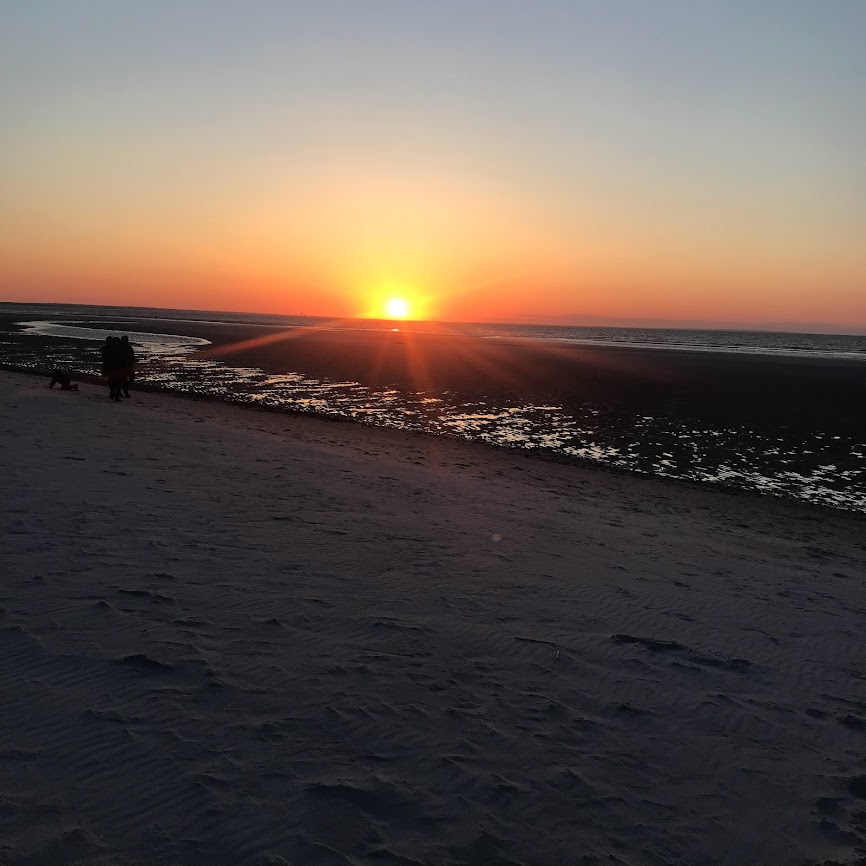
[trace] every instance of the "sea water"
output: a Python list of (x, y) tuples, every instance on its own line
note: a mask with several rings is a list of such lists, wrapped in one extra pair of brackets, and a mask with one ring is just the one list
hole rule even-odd
[[(1, 313), (23, 322), (33, 336), (67, 337), (63, 343), (5, 338), (0, 325), (0, 362), (17, 369), (46, 370), (58, 365), (96, 376), (100, 362), (96, 343), (117, 332), (116, 322), (145, 323), (149, 332), (129, 332), (140, 360), (140, 380), (151, 386), (245, 404), (321, 414), (382, 426), (438, 434), (582, 459), (639, 473), (726, 485), (866, 513), (866, 436), (839, 435), (830, 430), (780, 434), (734, 426), (699, 424), (684, 418), (637, 415), (626, 424), (611, 424), (608, 409), (602, 402), (573, 407), (519, 400), (507, 402), (479, 393), (473, 395), (363, 386), (357, 382), (319, 379), (290, 370), (278, 374), (195, 356), (209, 341), (193, 335), (198, 322), (294, 327), (305, 326), (374, 330), (392, 330), (394, 322), (358, 321), (331, 322), (314, 318), (121, 308), (0, 306)], [(863, 362), (866, 377), (866, 336), (737, 331), (514, 325), (449, 324), (435, 329), (492, 340), (514, 338), (580, 344), (639, 346), (680, 350), (837, 359)], [(159, 323), (165, 321), (190, 324), (190, 336), (159, 333)], [(424, 322), (399, 326), (424, 331)], [(101, 319), (113, 327), (99, 328)]]

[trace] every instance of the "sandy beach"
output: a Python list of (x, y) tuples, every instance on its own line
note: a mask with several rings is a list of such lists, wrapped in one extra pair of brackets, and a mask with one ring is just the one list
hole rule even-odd
[(122, 405), (110, 404), (105, 389), (84, 383), (80, 393), (49, 391), (43, 378), (0, 371), (0, 529), (0, 862), (3, 866), (143, 864), (464, 864), (474, 866), (573, 864), (863, 864), (866, 858), (866, 522), (859, 516), (758, 496), (541, 460), (525, 454), (421, 435), (139, 392)]

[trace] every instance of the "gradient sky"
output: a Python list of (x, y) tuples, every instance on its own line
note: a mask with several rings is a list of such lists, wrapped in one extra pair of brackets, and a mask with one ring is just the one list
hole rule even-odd
[(833, 324), (843, 330), (866, 330), (866, 0), (436, 0), (307, 0), (0, 0), (0, 300), (111, 303), (339, 316), (379, 314), (388, 295), (405, 295), (417, 316), (446, 320), (563, 321), (575, 316)]

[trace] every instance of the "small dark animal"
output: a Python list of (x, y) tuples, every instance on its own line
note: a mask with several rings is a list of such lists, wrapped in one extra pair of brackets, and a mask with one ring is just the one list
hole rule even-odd
[(59, 369), (54, 369), (52, 372), (52, 379), (48, 387), (53, 388), (55, 384), (59, 384), (62, 390), (69, 390), (78, 391), (79, 389), (78, 384), (74, 384), (69, 374)]

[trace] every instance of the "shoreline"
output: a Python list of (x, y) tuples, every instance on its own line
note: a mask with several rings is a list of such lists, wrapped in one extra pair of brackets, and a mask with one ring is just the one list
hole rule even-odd
[[(190, 359), (219, 360), (231, 365), (255, 367), (276, 375), (290, 370), (308, 376), (337, 381), (356, 381), (367, 387), (390, 387), (527, 400), (555, 399), (573, 407), (582, 402), (611, 400), (624, 412), (650, 415), (673, 412), (716, 423), (776, 427), (807, 431), (824, 427), (833, 433), (862, 431), (861, 405), (866, 405), (866, 364), (858, 359), (796, 357), (636, 346), (547, 343), (511, 338), (493, 340), (477, 336), (384, 331), (325, 330), (239, 324), (183, 323), (159, 320), (162, 333), (210, 339), (212, 345), (193, 352)], [(150, 331), (152, 324), (105, 322), (129, 333)], [(31, 340), (64, 339), (30, 335)]]
[[(213, 360), (279, 375), (288, 371), (333, 382), (356, 382), (368, 388), (396, 388), (503, 400), (560, 401), (566, 411), (577, 411), (588, 403), (606, 403), (616, 411), (628, 416), (673, 414), (701, 423), (848, 435), (863, 433), (861, 405), (866, 405), (866, 365), (862, 359), (794, 356), (639, 346), (578, 344), (410, 331), (325, 329), (230, 323), (186, 322), (164, 319), (144, 322), (104, 321), (99, 327), (118, 325), (117, 331), (148, 333), (156, 321), (162, 333), (209, 340), (212, 344), (193, 351), (190, 360)], [(66, 338), (28, 334), (21, 329), (11, 338), (41, 342)], [(80, 327), (97, 327), (84, 321)]]
[[(788, 494), (757, 490), (722, 481), (702, 481), (694, 479), (660, 475), (546, 449), (494, 443), (462, 437), (458, 434), (438, 433), (393, 427), (342, 415), (330, 414), (288, 406), (269, 405), (261, 402), (238, 402), (215, 395), (190, 391), (180, 392), (163, 385), (137, 381), (133, 387), (133, 393), (149, 394), (167, 399), (213, 407), (218, 414), (225, 410), (225, 421), (242, 426), (245, 414), (253, 413), (272, 418), (276, 427), (289, 418), (317, 424), (359, 427), (375, 436), (381, 435), (386, 443), (392, 435), (398, 443), (404, 437), (422, 442), (429, 439), (459, 448), (476, 449), (489, 457), (500, 453), (506, 462), (512, 459), (566, 467), (579, 472), (598, 473), (635, 481), (700, 492), (717, 493), (727, 497), (744, 497), (759, 503), (777, 502), (785, 508), (802, 509), (807, 513), (815, 511), (831, 516), (844, 516), (856, 522), (866, 521), (866, 512), (819, 502), (810, 502)], [(96, 399), (109, 390), (100, 376), (79, 375), (75, 381), (93, 387)], [(19, 369), (5, 364), (0, 359), (0, 373), (44, 379), (46, 375), (37, 371)]]
[[(139, 367), (143, 387), (159, 383), (174, 393), (210, 395), (237, 405), (260, 404), (393, 427), (555, 454), (557, 458), (618, 466), (629, 471), (765, 493), (866, 514), (866, 448), (861, 407), (866, 404), (866, 368), (858, 361), (744, 356), (662, 349), (545, 346), (476, 337), (249, 327), (231, 324), (195, 330), (181, 323), (173, 330), (214, 343), (172, 360), (172, 344), (145, 346), (143, 356), (151, 362)], [(21, 336), (9, 336), (3, 357), (22, 361), (15, 369), (32, 369), (48, 360), (97, 372), (96, 343), (53, 336)]]

